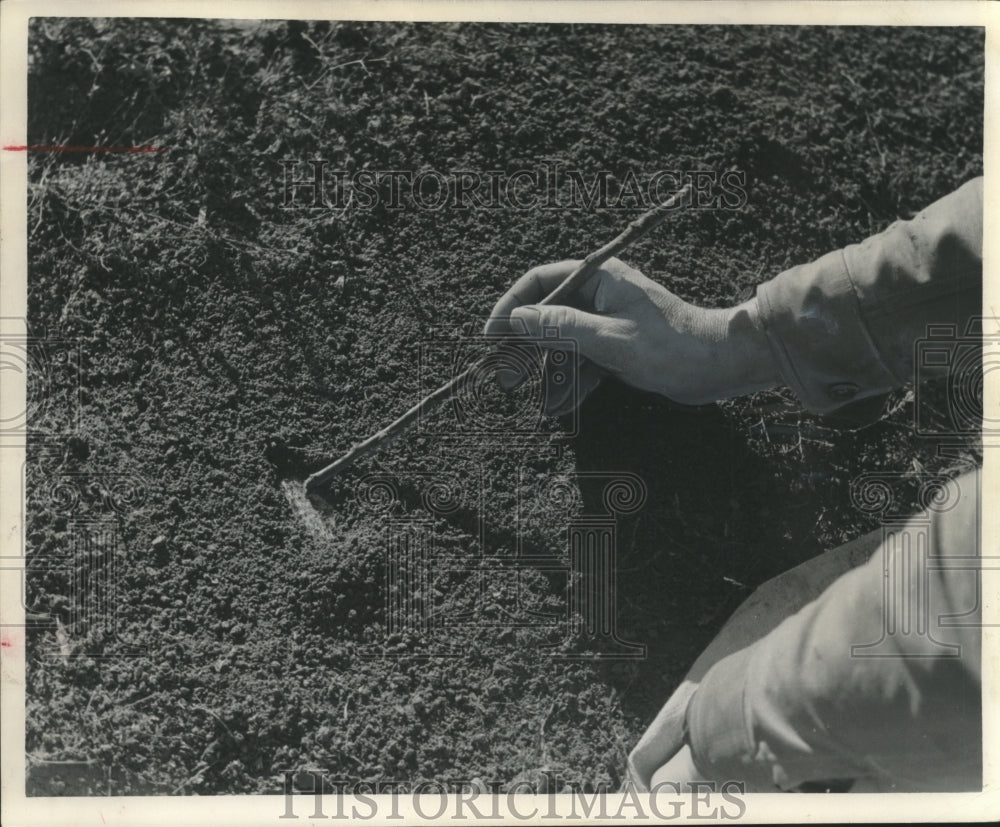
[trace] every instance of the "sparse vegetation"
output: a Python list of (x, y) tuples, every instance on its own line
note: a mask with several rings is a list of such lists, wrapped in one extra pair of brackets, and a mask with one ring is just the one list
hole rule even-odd
[[(27, 730), (30, 794), (278, 793), (281, 769), (318, 766), (343, 779), (513, 781), (546, 766), (579, 788), (618, 784), (628, 751), (701, 648), (753, 586), (823, 549), (877, 527), (850, 502), (850, 481), (865, 470), (898, 473), (900, 502), (914, 504), (918, 479), (979, 457), (973, 437), (952, 457), (913, 430), (913, 393), (897, 392), (877, 425), (855, 431), (800, 413), (787, 393), (770, 393), (693, 411), (611, 384), (586, 403), (576, 437), (558, 423), (519, 444), (490, 433), (458, 447), (430, 432), (406, 437), (347, 481), (374, 470), (407, 477), (395, 511), (421, 515), (419, 479), (443, 474), (487, 481), (481, 507), (435, 518), (435, 549), (450, 561), (423, 597), (450, 617), (468, 608), (479, 621), (438, 630), (458, 656), (418, 660), (420, 641), (401, 633), (387, 642), (399, 657), (367, 658), (358, 653), (385, 639), (385, 513), (347, 491), (328, 520), (331, 540), (319, 542), (290, 511), (263, 445), (271, 439), (332, 459), (421, 396), (420, 345), (433, 330), (480, 323), (509, 282), (535, 263), (588, 253), (635, 216), (622, 210), (285, 209), (281, 161), (329, 160), (331, 170), (518, 170), (554, 158), (590, 179), (600, 170), (644, 178), (661, 169), (745, 170), (748, 202), (742, 210), (681, 212), (624, 258), (683, 297), (709, 306), (732, 303), (779, 270), (867, 236), (981, 173), (984, 36), (977, 30), (491, 25), (34, 19), (30, 36), (29, 144), (161, 147), (149, 154), (29, 153), (29, 324), (33, 333), (78, 342), (83, 360), (79, 426), (70, 441), (42, 438), (66, 412), (57, 404), (39, 407), (29, 448), (26, 549), (36, 559), (72, 559), (73, 518), (82, 515), (115, 521), (118, 639), (74, 621), (86, 593), (63, 568), (35, 566), (28, 585), (29, 609), (61, 620), (29, 635)], [(512, 504), (539, 479), (578, 472), (637, 474), (649, 488), (646, 506), (618, 519), (617, 626), (624, 639), (647, 645), (647, 658), (633, 661), (557, 660), (538, 648), (561, 641), (561, 628), (535, 622), (566, 611), (566, 576), (528, 566), (518, 580), (485, 563), (512, 551)], [(534, 501), (522, 535), (524, 555), (550, 556), (565, 551), (567, 513), (557, 502)], [(97, 504), (102, 489), (127, 476), (145, 491), (115, 512)], [(70, 474), (85, 487), (75, 511), (50, 496), (53, 480)], [(945, 410), (946, 386), (920, 394), (928, 410)], [(599, 496), (582, 482), (582, 503)]]

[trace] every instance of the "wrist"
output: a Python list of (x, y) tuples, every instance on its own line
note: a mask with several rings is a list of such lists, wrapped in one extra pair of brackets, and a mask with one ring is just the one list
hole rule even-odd
[(716, 399), (726, 399), (780, 386), (783, 382), (778, 366), (771, 349), (755, 297), (735, 307), (708, 311), (713, 317), (710, 321), (718, 343), (717, 361), (719, 373), (716, 394)]

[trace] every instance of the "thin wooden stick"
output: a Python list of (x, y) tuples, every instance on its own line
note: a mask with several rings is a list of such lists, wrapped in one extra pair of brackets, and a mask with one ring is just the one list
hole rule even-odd
[[(353, 448), (343, 456), (307, 478), (305, 486), (307, 492), (313, 492), (359, 460), (386, 446), (409, 429), (420, 417), (430, 412), (464, 388), (465, 384), (482, 370), (486, 357), (482, 357), (461, 373), (425, 397), (390, 424)], [(691, 185), (687, 184), (671, 198), (632, 221), (620, 235), (588, 256), (563, 282), (537, 304), (542, 305), (564, 303), (567, 298), (577, 292), (608, 259), (618, 254), (660, 224), (678, 206), (691, 190)]]

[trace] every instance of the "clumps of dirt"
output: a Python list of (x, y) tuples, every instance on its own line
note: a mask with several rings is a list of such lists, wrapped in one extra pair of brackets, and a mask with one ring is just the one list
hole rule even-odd
[[(865, 469), (893, 472), (912, 496), (919, 476), (955, 464), (912, 428), (914, 400), (898, 393), (880, 424), (853, 432), (802, 414), (783, 392), (690, 411), (609, 383), (588, 401), (578, 422), (541, 420), (519, 440), (489, 427), (491, 411), (477, 408), (462, 440), (449, 439), (451, 409), (344, 477), (332, 504), (315, 519), (291, 507), (281, 488), (384, 425), (424, 392), (421, 350), (482, 319), (512, 279), (536, 263), (587, 253), (634, 217), (628, 209), (517, 209), (317, 208), (284, 205), (285, 160), (301, 179), (319, 157), (333, 170), (531, 171), (550, 160), (590, 181), (607, 169), (611, 187), (664, 170), (744, 170), (747, 202), (741, 209), (680, 212), (626, 259), (688, 300), (718, 307), (735, 301), (778, 270), (866, 236), (982, 172), (983, 32), (958, 29), (489, 25), (280, 22), (238, 27), (201, 20), (33, 19), (30, 39), (29, 144), (160, 146), (165, 152), (118, 154), (33, 153), (29, 157), (29, 324), (34, 333), (79, 349), (79, 394), (58, 394), (59, 371), (29, 375), (35, 400), (27, 470), (28, 609), (50, 619), (29, 630), (27, 737), (30, 794), (205, 794), (281, 791), (282, 770), (319, 767), (344, 780), (529, 782), (547, 768), (578, 789), (619, 783), (628, 749), (732, 608), (766, 577), (877, 524), (850, 504), (850, 481)], [(645, 485), (645, 505), (615, 520), (617, 653), (646, 655), (601, 661), (573, 621), (601, 589), (568, 565), (567, 524), (604, 507), (604, 483), (613, 476)], [(433, 573), (401, 594), (395, 552), (434, 559)], [(114, 624), (86, 609), (114, 582)], [(947, 409), (946, 390), (928, 402)]]

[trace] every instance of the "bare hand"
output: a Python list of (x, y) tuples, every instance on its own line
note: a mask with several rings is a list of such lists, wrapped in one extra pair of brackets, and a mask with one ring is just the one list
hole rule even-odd
[[(611, 375), (635, 387), (659, 393), (683, 404), (702, 404), (779, 383), (753, 301), (732, 309), (706, 309), (691, 305), (618, 259), (610, 259), (580, 290), (575, 300), (576, 306), (536, 304), (560, 284), (580, 262), (566, 261), (534, 268), (519, 279), (496, 304), (484, 331), (488, 334), (509, 334), (514, 338), (528, 336), (550, 349), (576, 347), (582, 357), (574, 394), (570, 388), (559, 398), (546, 398), (550, 413), (565, 413), (595, 389), (605, 375)], [(511, 389), (527, 378), (514, 369), (496, 372), (501, 387)], [(558, 331), (558, 336), (545, 337), (546, 328)]]

